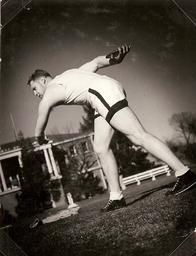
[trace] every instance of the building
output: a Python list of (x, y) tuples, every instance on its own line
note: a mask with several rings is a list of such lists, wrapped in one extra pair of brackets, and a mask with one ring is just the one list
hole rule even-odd
[[(46, 168), (49, 173), (52, 180), (61, 180), (62, 176), (58, 163), (55, 158), (53, 152), (55, 148), (62, 149), (65, 153), (65, 163), (71, 157), (76, 158), (81, 164), (81, 168), (88, 172), (93, 172), (93, 176), (99, 176), (100, 184), (104, 189), (108, 188), (106, 182), (101, 166), (97, 157), (93, 149), (93, 144), (92, 144), (94, 133), (89, 133), (87, 134), (83, 134), (54, 135), (48, 136), (51, 140), (48, 144), (40, 146), (36, 145), (32, 139), (32, 146), (31, 150), (43, 152), (45, 162), (42, 168)], [(16, 195), (21, 189), (21, 183), (19, 173), (21, 168), (23, 168), (22, 149), (18, 146), (13, 143), (9, 145), (8, 144), (9, 148), (4, 145), (1, 146), (0, 155), (0, 197), (1, 203), (7, 211), (8, 210), (12, 215), (16, 215), (15, 211), (15, 207), (17, 204)], [(60, 204), (65, 203), (65, 197), (62, 190), (62, 196), (60, 202), (53, 202), (53, 205), (58, 207)], [(11, 150), (10, 145), (14, 146)]]

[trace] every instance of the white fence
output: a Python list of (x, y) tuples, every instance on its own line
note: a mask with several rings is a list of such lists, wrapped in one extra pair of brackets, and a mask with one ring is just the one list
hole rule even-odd
[(167, 166), (169, 165), (165, 165), (163, 166), (146, 171), (140, 173), (127, 177), (123, 178), (123, 181), (124, 185), (128, 185), (133, 183), (137, 183), (137, 185), (140, 185), (142, 180), (149, 179), (150, 177), (153, 181), (156, 180), (156, 176), (162, 175), (163, 174), (167, 174), (165, 175), (170, 176), (171, 174), (171, 169)]

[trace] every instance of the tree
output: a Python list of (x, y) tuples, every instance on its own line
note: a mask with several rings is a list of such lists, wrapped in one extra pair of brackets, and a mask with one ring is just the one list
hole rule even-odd
[(18, 145), (22, 148), (23, 168), (20, 169), (20, 177), (22, 190), (20, 194), (17, 195), (18, 204), (16, 208), (16, 212), (18, 213), (18, 217), (28, 217), (40, 212), (44, 210), (53, 207), (50, 199), (50, 184), (49, 180), (50, 176), (49, 176), (48, 172), (43, 172), (42, 167), (43, 162), (44, 164), (44, 156), (39, 152), (34, 152), (32, 149), (32, 145), (30, 139), (27, 138), (25, 139), (21, 130), (18, 134), (17, 139)]
[(121, 170), (124, 177), (132, 175), (150, 169), (154, 167), (154, 163), (150, 162), (151, 161), (147, 159), (148, 153), (141, 148), (139, 147), (135, 147), (126, 136), (121, 133), (116, 131), (112, 139), (111, 143), (111, 147), (117, 160), (118, 165)]
[[(182, 113), (173, 114), (170, 120), (170, 124), (175, 127), (176, 130), (179, 136), (183, 143), (185, 143), (186, 149), (185, 147), (184, 152), (189, 160), (194, 160), (196, 156), (196, 151), (195, 147), (196, 139), (196, 114), (194, 114), (190, 112), (180, 112)], [(183, 148), (181, 145), (181, 149)]]
[(62, 176), (62, 183), (64, 190), (66, 194), (69, 192), (71, 193), (74, 200), (75, 201), (80, 201), (81, 199), (85, 199), (91, 196), (94, 196), (95, 194), (102, 193), (103, 189), (100, 185), (99, 187), (100, 180), (98, 176), (94, 177), (93, 172), (89, 172), (88, 169), (92, 167), (95, 162), (91, 160), (91, 155), (83, 153), (82, 155), (78, 151), (78, 155), (74, 157), (69, 155), (65, 150), (54, 147), (53, 150), (54, 156), (57, 161), (58, 161), (60, 168)]
[(90, 104), (83, 106), (84, 112), (86, 113), (86, 117), (82, 117), (83, 121), (83, 123), (80, 123), (80, 131), (83, 132), (93, 131), (94, 129), (94, 110), (91, 106)]
[(196, 114), (194, 114), (190, 112), (180, 112), (182, 113), (174, 114), (173, 114), (170, 120), (170, 124), (174, 126), (175, 126), (176, 130), (179, 134), (180, 137), (184, 139), (187, 144), (188, 145), (196, 140)]
[(22, 131), (20, 130), (17, 135), (17, 143), (20, 147), (20, 149), (21, 147), (23, 151), (24, 150), (30, 147), (32, 147), (32, 143), (30, 139), (31, 138), (24, 138), (24, 135)]

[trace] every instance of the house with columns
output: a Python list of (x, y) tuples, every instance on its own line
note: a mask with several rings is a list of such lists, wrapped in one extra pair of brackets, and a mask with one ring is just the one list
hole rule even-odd
[[(43, 152), (45, 163), (46, 168), (49, 173), (52, 180), (56, 179), (60, 181), (62, 177), (60, 168), (54, 156), (53, 151), (54, 147), (61, 149), (65, 152), (65, 163), (69, 157), (77, 158), (85, 167), (85, 171), (92, 172), (94, 176), (99, 176), (100, 181), (100, 185), (105, 189), (107, 188), (105, 177), (98, 159), (94, 152), (92, 143), (94, 134), (90, 133), (85, 135), (79, 134), (78, 135), (74, 134), (74, 137), (70, 137), (65, 139), (61, 135), (61, 140), (57, 141), (53, 140), (53, 136), (51, 136), (51, 140), (48, 144), (40, 146), (32, 142), (32, 150), (37, 151)], [(19, 174), (20, 172), (20, 168), (23, 168), (22, 150), (19, 146), (15, 146), (11, 149), (6, 149), (0, 150), (0, 201), (4, 208), (8, 210), (12, 215), (16, 215), (15, 210), (15, 206), (17, 205), (16, 194), (20, 192), (21, 188), (21, 183)], [(58, 202), (56, 205), (55, 203), (52, 205), (58, 206)], [(10, 166), (10, 162), (13, 164)]]

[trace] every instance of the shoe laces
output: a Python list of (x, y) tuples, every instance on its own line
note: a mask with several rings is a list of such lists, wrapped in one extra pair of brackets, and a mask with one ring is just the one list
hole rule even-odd
[(171, 190), (172, 191), (174, 191), (178, 185), (180, 180), (180, 178), (178, 177), (176, 182)]
[(106, 209), (113, 203), (113, 200), (109, 199), (107, 205), (103, 208)]

